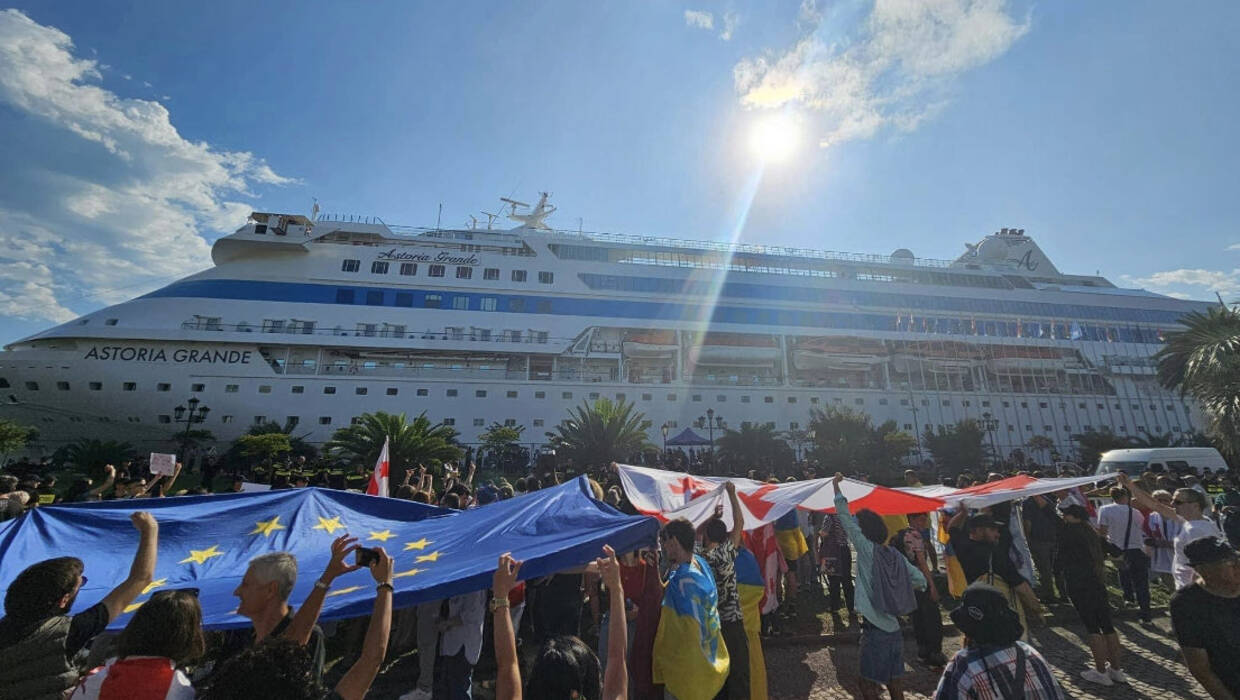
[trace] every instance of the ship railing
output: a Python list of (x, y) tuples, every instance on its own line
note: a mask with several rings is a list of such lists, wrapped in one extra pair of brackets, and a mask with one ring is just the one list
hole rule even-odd
[(471, 331), (439, 330), (399, 330), (391, 328), (357, 329), (307, 327), (288, 324), (278, 327), (262, 327), (249, 324), (226, 324), (217, 322), (187, 321), (180, 325), (181, 330), (216, 332), (233, 332), (267, 334), (397, 339), (428, 341), (539, 345), (566, 343), (573, 341), (576, 337), (554, 337), (541, 331), (524, 331), (514, 335), (510, 329), (475, 329)]
[(713, 386), (780, 386), (784, 384), (784, 378), (780, 376), (734, 375), (695, 375), (688, 379), (691, 384)]
[(288, 366), (283, 373), (290, 375), (306, 375), (351, 377), (388, 376), (454, 379), (471, 379), (524, 381), (529, 378), (525, 370), (510, 370), (504, 367), (432, 367), (379, 363), (372, 366), (361, 364), (323, 364), (316, 367), (304, 366)]

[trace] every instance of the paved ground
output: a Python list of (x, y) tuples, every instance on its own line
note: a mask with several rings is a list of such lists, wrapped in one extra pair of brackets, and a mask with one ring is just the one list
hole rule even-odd
[[(1164, 617), (1156, 620), (1153, 629), (1126, 620), (1118, 621), (1117, 627), (1124, 645), (1126, 670), (1132, 678), (1130, 686), (1099, 687), (1082, 680), (1078, 673), (1088, 667), (1090, 654), (1074, 626), (1048, 626), (1034, 632), (1032, 642), (1053, 667), (1067, 697), (1079, 699), (1112, 698), (1145, 698), (1156, 699), (1209, 698), (1178, 659), (1178, 651), (1169, 629), (1169, 621)], [(829, 700), (859, 697), (857, 686), (858, 648), (854, 642), (824, 646), (821, 642), (786, 644), (776, 640), (766, 651), (771, 700)], [(906, 638), (906, 698), (930, 698), (941, 674), (917, 662), (912, 638)], [(959, 635), (945, 639), (944, 652), (949, 657), (961, 647)]]

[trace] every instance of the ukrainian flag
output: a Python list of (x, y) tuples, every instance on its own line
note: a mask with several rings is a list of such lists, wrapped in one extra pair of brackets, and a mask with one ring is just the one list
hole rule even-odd
[(765, 590), (764, 581), (756, 557), (748, 549), (740, 548), (735, 563), (735, 570), (748, 645), (750, 680), (750, 700), (767, 700), (767, 682), (765, 664), (760, 635), (761, 627), (761, 617), (760, 606)]
[(792, 562), (797, 560), (809, 551), (808, 545), (797, 521), (797, 512), (794, 508), (786, 514), (775, 521), (776, 538), (782, 554), (787, 561)]
[(716, 585), (708, 564), (702, 557), (695, 555), (692, 564), (683, 565), (673, 572), (665, 588), (661, 614), (654, 645), (653, 662), (653, 683), (664, 685), (666, 690), (679, 700), (711, 700), (723, 686), (729, 670), (729, 656), (721, 634), (717, 605)]

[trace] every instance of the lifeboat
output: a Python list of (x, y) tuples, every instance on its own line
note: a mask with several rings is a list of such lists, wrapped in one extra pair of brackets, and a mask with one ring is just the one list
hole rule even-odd
[(703, 336), (699, 345), (692, 345), (687, 348), (688, 360), (691, 364), (708, 366), (753, 367), (770, 367), (777, 363), (779, 356), (778, 342), (773, 336), (715, 333), (709, 333)]
[(641, 359), (665, 359), (673, 357), (678, 348), (674, 331), (648, 331), (630, 333), (626, 335), (622, 344), (623, 353), (626, 358)]
[(805, 370), (865, 371), (886, 362), (887, 358), (886, 350), (881, 341), (847, 337), (843, 338), (815, 337), (798, 340), (794, 347), (791, 358), (796, 369)]

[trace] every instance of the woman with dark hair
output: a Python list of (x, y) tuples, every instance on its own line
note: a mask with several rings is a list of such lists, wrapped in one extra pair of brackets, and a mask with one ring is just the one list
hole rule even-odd
[(157, 592), (139, 608), (118, 638), (116, 644), (117, 657), (85, 676), (71, 696), (69, 700), (93, 700), (116, 697), (134, 698), (161, 697), (167, 700), (187, 700), (194, 697), (194, 691), (187, 676), (178, 668), (201, 657), (205, 650), (201, 610), (195, 588)]
[[(491, 605), (497, 670), (496, 700), (520, 700), (524, 695), (541, 700), (624, 700), (628, 694), (626, 655), (627, 632), (625, 624), (610, 625), (606, 674), (600, 684), (601, 666), (595, 653), (576, 636), (554, 636), (544, 642), (534, 663), (528, 682), (523, 691), (512, 622), (508, 614), (508, 594), (516, 582), (521, 564), (505, 553), (500, 557), (493, 581)], [(619, 564), (610, 546), (603, 546), (604, 556), (595, 562), (599, 572), (610, 593), (609, 603), (611, 619), (622, 620), (625, 614), (624, 592)]]
[(1063, 522), (1059, 529), (1057, 546), (1059, 555), (1055, 562), (1056, 571), (1064, 574), (1067, 584), (1067, 593), (1086, 630), (1095, 668), (1085, 670), (1081, 675), (1086, 680), (1108, 687), (1115, 682), (1128, 682), (1120, 664), (1120, 642), (1112, 622), (1112, 617), (1104, 581), (1104, 556), (1102, 536), (1090, 525), (1088, 513), (1083, 506), (1072, 504), (1062, 509)]

